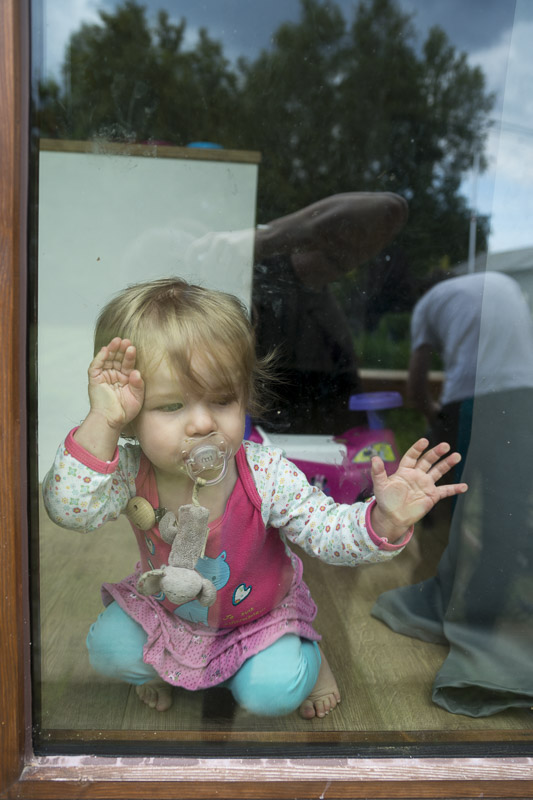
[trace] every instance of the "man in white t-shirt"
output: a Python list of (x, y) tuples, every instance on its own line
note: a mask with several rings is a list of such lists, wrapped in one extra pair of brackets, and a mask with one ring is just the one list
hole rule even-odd
[[(432, 440), (445, 441), (462, 448), (464, 456), (468, 445), (472, 398), (502, 391), (533, 387), (533, 326), (529, 309), (518, 284), (509, 276), (496, 272), (470, 274), (445, 280), (433, 286), (415, 305), (411, 322), (411, 352), (407, 392), (412, 404), (426, 415), (430, 427)], [(435, 402), (430, 389), (428, 378), (434, 352), (441, 357), (445, 374), (444, 384), (439, 402)]]

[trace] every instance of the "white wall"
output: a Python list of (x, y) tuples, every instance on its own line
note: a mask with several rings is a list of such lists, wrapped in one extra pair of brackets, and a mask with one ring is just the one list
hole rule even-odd
[(80, 422), (87, 412), (87, 368), (91, 359), (94, 322), (100, 309), (113, 295), (131, 283), (169, 275), (179, 275), (194, 282), (233, 293), (250, 304), (257, 173), (257, 164), (180, 158), (42, 150), (39, 167), (38, 332), (39, 363), (39, 471), (41, 479), (50, 466), (55, 450), (69, 429)]

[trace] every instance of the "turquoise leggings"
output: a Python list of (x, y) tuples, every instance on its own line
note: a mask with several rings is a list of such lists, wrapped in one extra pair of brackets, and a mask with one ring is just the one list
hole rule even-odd
[[(249, 658), (232, 677), (222, 684), (231, 691), (237, 703), (251, 712), (261, 715), (276, 716), (287, 714), (298, 708), (310, 693), (317, 681), (321, 660), (317, 643), (302, 639), (294, 634), (286, 634), (263, 651)], [(96, 671), (110, 678), (139, 685), (159, 677), (153, 667), (143, 662), (143, 649), (147, 636), (143, 628), (124, 612), (117, 603), (113, 601), (100, 615), (89, 631), (87, 642), (91, 664)]]

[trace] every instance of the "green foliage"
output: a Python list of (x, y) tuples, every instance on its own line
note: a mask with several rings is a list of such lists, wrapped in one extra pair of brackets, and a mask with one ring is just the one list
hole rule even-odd
[(345, 22), (340, 10), (332, 3), (325, 4), (312, 0), (301, 0), (301, 22), (283, 24), (276, 33), (272, 49), (261, 53), (253, 63), (240, 61), (239, 66), (244, 80), (243, 87), (246, 114), (243, 123), (250, 146), (263, 154), (259, 207), (260, 218), (266, 221), (326, 196), (349, 189), (353, 192), (354, 184), (349, 187), (344, 178), (345, 157), (338, 143), (344, 110), (339, 106), (338, 83), (342, 69)]
[(383, 369), (393, 369), (406, 370), (408, 366), (410, 353), (409, 327), (410, 323), (410, 315), (406, 313), (399, 314), (387, 314), (382, 316), (376, 329), (372, 331), (366, 330), (354, 338), (354, 346), (358, 362), (362, 366)]
[(394, 432), (398, 449), (401, 454), (405, 453), (410, 446), (416, 441), (427, 434), (427, 422), (422, 414), (414, 409), (406, 407), (399, 407), (401, 408), (391, 409), (386, 412), (384, 422)]
[[(230, 148), (259, 150), (262, 154), (258, 194), (258, 222), (266, 222), (329, 195), (345, 191), (395, 191), (407, 198), (411, 219), (389, 253), (401, 253), (410, 276), (422, 276), (442, 264), (453, 265), (466, 259), (471, 212), (459, 190), (464, 173), (471, 167), (475, 151), (482, 155), (494, 98), (486, 90), (483, 71), (469, 65), (465, 54), (458, 52), (441, 29), (433, 28), (423, 43), (418, 43), (410, 15), (403, 13), (395, 0), (361, 0), (350, 23), (333, 0), (301, 0), (301, 19), (279, 25), (270, 48), (251, 60), (227, 61), (221, 43), (212, 39), (207, 30), (200, 30), (194, 46), (186, 46), (187, 20), (172, 24), (167, 13), (161, 10), (154, 25), (149, 25), (144, 8), (133, 0), (127, 0), (113, 12), (100, 11), (101, 24), (83, 25), (71, 38), (65, 58), (62, 86), (50, 81), (41, 85), (36, 118), (42, 136), (77, 139), (104, 138), (131, 141), (161, 141), (182, 145), (194, 140), (211, 140)], [(386, 279), (390, 265), (382, 259), (371, 267), (365, 289), (376, 304), (376, 283)], [(476, 242), (479, 250), (485, 247), (489, 221), (480, 219)], [(345, 278), (345, 289), (353, 291), (362, 279), (360, 275)]]
[[(407, 312), (401, 313), (388, 313), (381, 316), (377, 327), (372, 330), (364, 329), (354, 337), (354, 349), (360, 367), (395, 370), (407, 370), (410, 357), (410, 330), (411, 314)], [(442, 370), (442, 363), (439, 355), (435, 352), (432, 357), (431, 370)]]

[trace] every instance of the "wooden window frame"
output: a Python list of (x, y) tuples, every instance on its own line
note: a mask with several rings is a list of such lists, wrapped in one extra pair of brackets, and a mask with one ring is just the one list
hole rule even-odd
[(27, 264), (29, 57), (29, 0), (0, 0), (0, 271), (0, 456), (4, 474), (0, 489), (0, 552), (2, 556), (2, 588), (0, 595), (0, 798), (129, 798), (182, 798), (370, 798), (533, 797), (533, 759), (528, 757), (490, 758), (365, 758), (134, 758), (69, 756), (35, 757), (31, 745), (31, 691), (29, 621), (26, 424), (26, 280)]

